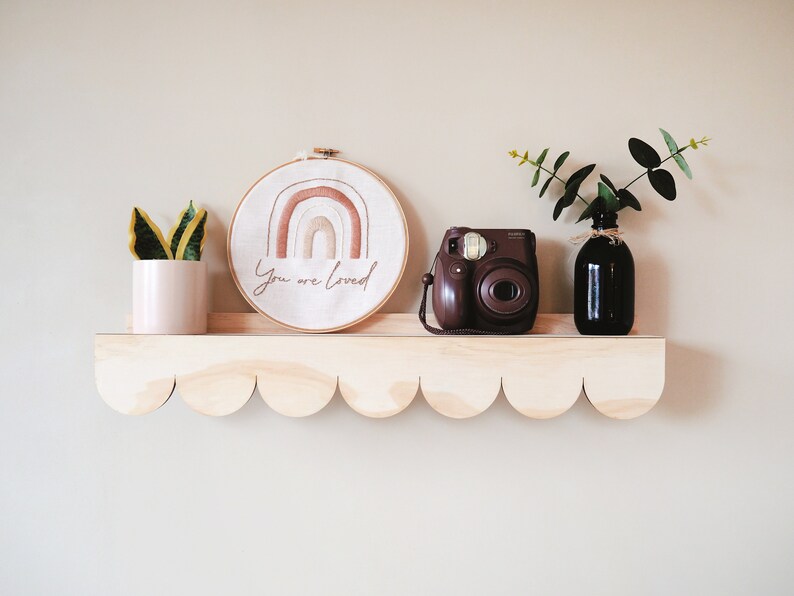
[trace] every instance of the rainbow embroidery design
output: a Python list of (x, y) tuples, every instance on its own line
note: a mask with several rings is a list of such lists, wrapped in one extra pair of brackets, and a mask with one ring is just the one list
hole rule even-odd
[[(268, 239), (266, 253), (269, 257), (274, 251), (276, 258), (314, 258), (339, 259), (345, 256), (351, 259), (358, 259), (367, 255), (369, 225), (366, 205), (358, 192), (347, 183), (337, 180), (315, 179), (296, 184), (284, 189), (277, 197), (270, 215), (268, 226)], [(350, 188), (347, 193), (326, 185), (330, 181)], [(320, 250), (313, 249), (318, 242)]]
[(380, 308), (393, 291), (404, 270), (408, 245), (408, 235), (402, 210), (390, 189), (374, 174), (361, 166), (343, 160), (331, 158), (289, 162), (264, 176), (243, 197), (232, 219), (228, 237), (229, 260), (233, 277), (242, 294), (255, 309), (277, 323), (302, 331), (333, 331), (355, 324)]

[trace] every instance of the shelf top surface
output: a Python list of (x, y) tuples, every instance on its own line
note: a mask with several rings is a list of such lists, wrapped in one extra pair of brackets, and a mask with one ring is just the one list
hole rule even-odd
[[(331, 333), (308, 333), (298, 332), (281, 326), (256, 313), (208, 313), (208, 333), (202, 337), (236, 336), (241, 337), (266, 336), (292, 337), (402, 337), (439, 339), (462, 338), (476, 338), (485, 340), (502, 339), (530, 339), (534, 338), (577, 339), (608, 338), (635, 339), (664, 338), (654, 335), (638, 335), (636, 325), (629, 336), (587, 336), (579, 334), (574, 323), (572, 313), (560, 314), (538, 313), (533, 330), (527, 333), (514, 335), (434, 335), (425, 330), (420, 323), (416, 314), (410, 313), (379, 313), (352, 327)], [(97, 335), (129, 335), (131, 330), (130, 317), (127, 319), (127, 333), (101, 333)], [(430, 314), (428, 321), (430, 325), (435, 326), (435, 321)], [(173, 336), (153, 335), (149, 337), (171, 337)]]

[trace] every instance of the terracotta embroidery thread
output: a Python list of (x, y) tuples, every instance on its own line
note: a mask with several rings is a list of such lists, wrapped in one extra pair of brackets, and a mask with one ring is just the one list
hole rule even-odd
[(259, 312), (278, 323), (302, 331), (334, 331), (354, 324), (376, 311), (391, 295), (404, 270), (408, 245), (408, 236), (403, 213), (394, 195), (378, 177), (362, 166), (334, 158), (293, 161), (273, 170), (255, 183), (242, 199), (231, 221), (228, 241), (230, 265), (235, 282), (246, 300)]

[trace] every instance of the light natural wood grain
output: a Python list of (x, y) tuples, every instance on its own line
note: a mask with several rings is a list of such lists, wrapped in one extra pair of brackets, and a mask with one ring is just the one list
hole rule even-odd
[[(150, 357), (150, 353), (160, 354), (161, 336), (110, 336), (96, 335), (95, 340), (95, 379), (99, 393), (109, 406), (124, 414), (137, 415), (149, 413), (163, 405), (173, 393), (175, 386), (175, 370), (172, 363), (167, 360)], [(137, 341), (126, 341), (122, 338), (137, 338)], [(115, 341), (107, 341), (111, 337), (120, 338)]]
[(417, 354), (413, 347), (416, 338), (404, 337), (370, 337), (356, 336), (346, 337), (339, 335), (332, 338), (337, 344), (337, 359), (339, 374), (339, 386), (342, 396), (351, 408), (363, 415), (378, 418), (388, 417), (398, 413), (409, 405), (417, 393), (419, 386), (419, 378), (414, 371)]
[(532, 418), (550, 418), (570, 409), (584, 386), (588, 398), (601, 413), (614, 418), (632, 418), (647, 412), (660, 397), (664, 382), (664, 339), (656, 337), (512, 336), (507, 337), (366, 335), (357, 334), (309, 335), (300, 334), (268, 335), (149, 336), (133, 335), (98, 335), (96, 339), (96, 379), (101, 396), (116, 410), (133, 414), (149, 412), (166, 402), (176, 380), (179, 394), (197, 411), (211, 415), (224, 415), (239, 409), (252, 393), (255, 379), (266, 402), (276, 411), (289, 416), (305, 416), (317, 412), (329, 402), (337, 386), (346, 402), (356, 411), (371, 418), (395, 415), (409, 405), (419, 389), (431, 406), (446, 417), (461, 418), (477, 415), (489, 407), (502, 387), (507, 398), (516, 410)]
[(532, 345), (532, 354), (521, 358), (506, 358), (499, 368), (502, 374), (502, 386), (507, 400), (518, 411), (531, 418), (542, 419), (554, 417), (567, 411), (575, 402), (582, 391), (583, 369), (583, 359), (587, 357), (586, 351), (589, 344), (585, 342), (558, 341), (555, 337), (549, 341), (545, 338), (536, 338)]
[(630, 343), (617, 338), (604, 338), (589, 350), (584, 362), (584, 388), (587, 398), (598, 411), (610, 417), (620, 419), (631, 419), (646, 413), (655, 405), (663, 390), (665, 379), (665, 340), (661, 338), (632, 338)]
[[(184, 362), (186, 372), (177, 375), (177, 391), (182, 398), (192, 409), (203, 414), (213, 416), (222, 416), (235, 412), (248, 402), (256, 387), (255, 360), (227, 360), (225, 353), (210, 344), (202, 355), (201, 364)], [(169, 359), (167, 355), (163, 355), (163, 359)], [(207, 338), (211, 343), (214, 338)]]
[[(448, 336), (429, 338), (431, 342), (425, 345), (427, 353), (417, 364), (420, 373), (422, 393), (433, 409), (446, 416), (453, 418), (467, 418), (482, 413), (491, 405), (499, 393), (501, 380), (499, 367), (504, 355), (500, 347), (504, 345), (504, 338), (488, 337), (457, 337)], [(511, 357), (520, 357), (517, 353)]]
[(292, 417), (303, 417), (316, 413), (328, 404), (336, 391), (338, 368), (334, 361), (328, 360), (322, 346), (316, 343), (311, 343), (300, 346), (292, 343), (279, 347), (277, 342), (268, 342), (274, 345), (267, 350), (259, 351), (259, 357), (256, 363), (258, 389), (264, 400), (271, 408), (281, 414)]

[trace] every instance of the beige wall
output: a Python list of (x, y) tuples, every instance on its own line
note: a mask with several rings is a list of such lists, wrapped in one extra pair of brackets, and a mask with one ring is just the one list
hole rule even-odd
[[(794, 591), (794, 530), (792, 325), (791, 194), (794, 5), (789, 2), (376, 2), (55, 2), (6, 0), (0, 4), (0, 195), (3, 216), (0, 357), (0, 592), (7, 594), (782, 594)], [(636, 174), (624, 143), (635, 134), (662, 148), (658, 125), (682, 139), (709, 134), (713, 146), (689, 155), (694, 182), (676, 172), (681, 197), (669, 204), (644, 185), (637, 189), (644, 211), (620, 216), (638, 267), (638, 314), (646, 331), (668, 336), (667, 388), (656, 410), (632, 422), (609, 421), (581, 399), (568, 414), (546, 422), (526, 420), (501, 401), (482, 416), (464, 422), (444, 419), (419, 400), (395, 419), (376, 421), (358, 416), (338, 400), (312, 419), (291, 420), (271, 412), (258, 397), (232, 417), (211, 420), (192, 413), (178, 398), (142, 419), (118, 415), (101, 402), (92, 380), (92, 335), (120, 329), (130, 305), (131, 258), (125, 243), (130, 207), (141, 204), (160, 222), (170, 220), (190, 197), (210, 210), (209, 261), (213, 310), (245, 310), (225, 264), (225, 228), (241, 195), (261, 174), (315, 144), (332, 145), (381, 174), (400, 198), (410, 225), (412, 249), (406, 275), (386, 310), (413, 310), (419, 302), (419, 279), (447, 225), (531, 227), (540, 237), (543, 312), (571, 310), (568, 237), (582, 230), (571, 215), (552, 223), (553, 200), (529, 190), (529, 173), (505, 155), (510, 148), (572, 150), (571, 165), (594, 161), (617, 182)]]

